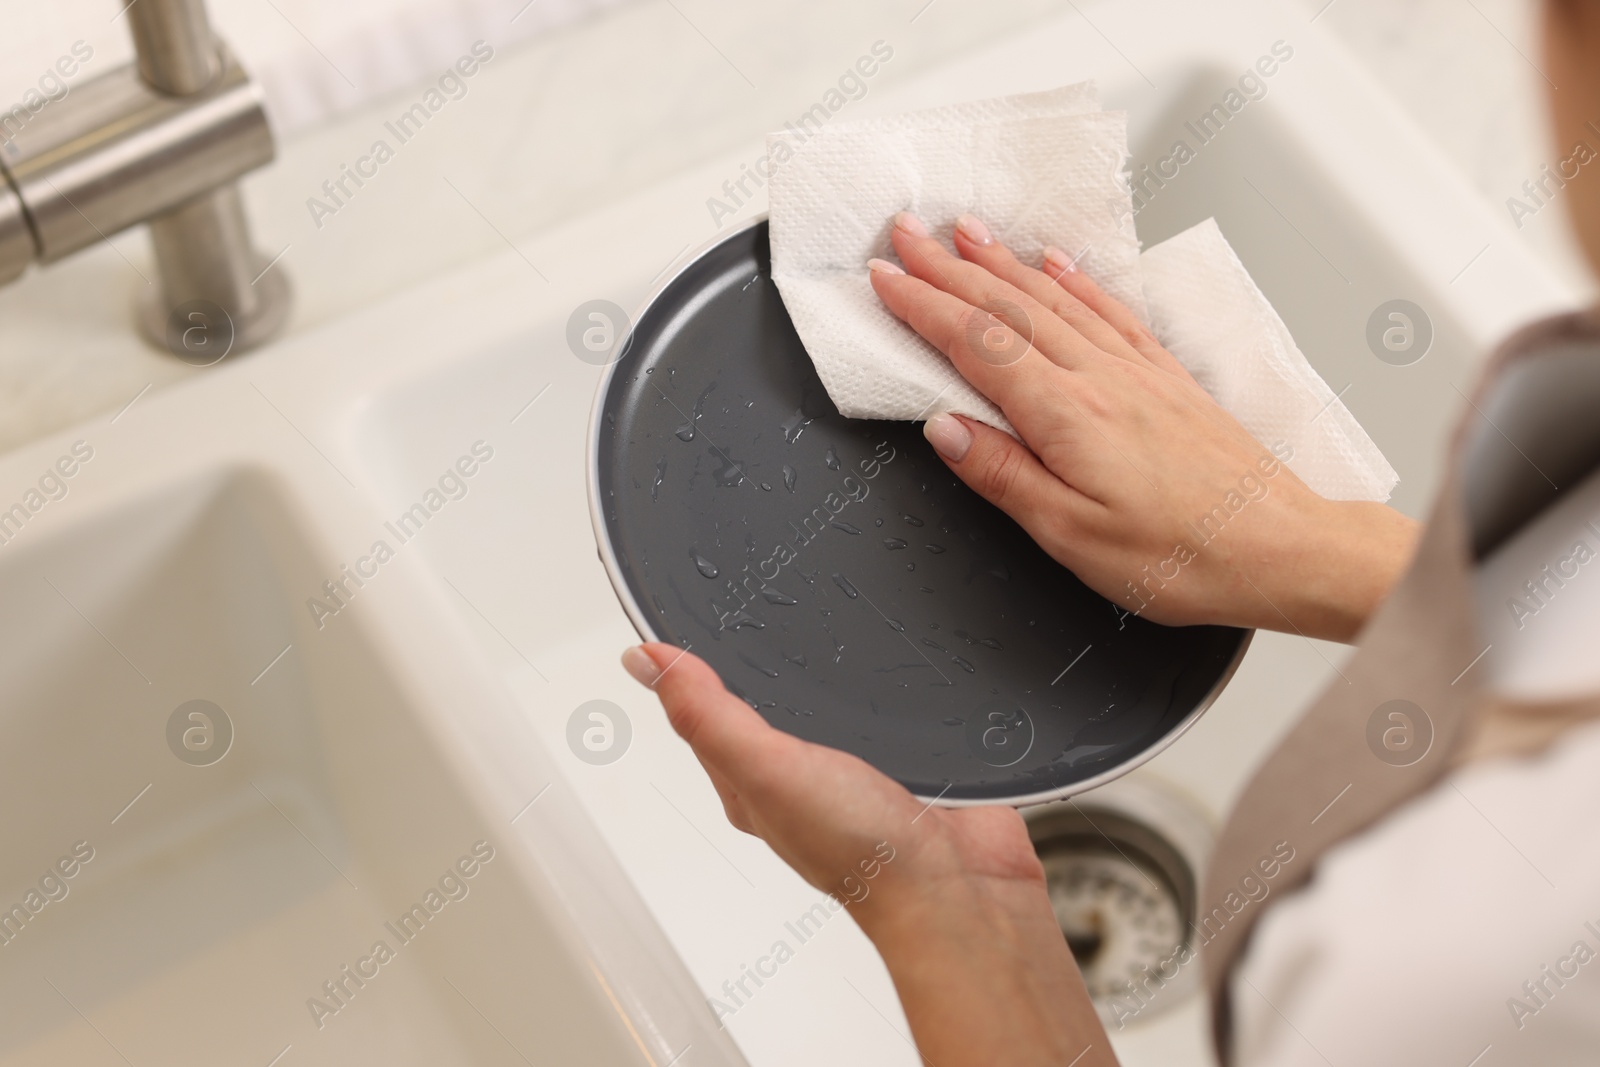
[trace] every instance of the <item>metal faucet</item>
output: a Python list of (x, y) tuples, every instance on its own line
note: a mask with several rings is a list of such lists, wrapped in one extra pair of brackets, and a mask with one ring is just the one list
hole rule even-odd
[(236, 179), (273, 159), (276, 150), (262, 105), (263, 95), (211, 29), (203, 0), (135, 0), (126, 8), (138, 61), (83, 83), (33, 117), (0, 150), (0, 285), (16, 279), (33, 260), (46, 265), (139, 223), (148, 223), (159, 275), (140, 304), (138, 318), (146, 339), (192, 363), (203, 353), (241, 352), (272, 337), (286, 322), (292, 298), (284, 271), (253, 247)]

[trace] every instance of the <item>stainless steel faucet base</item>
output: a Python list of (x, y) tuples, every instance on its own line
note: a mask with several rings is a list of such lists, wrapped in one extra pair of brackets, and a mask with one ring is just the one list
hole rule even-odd
[(140, 299), (138, 311), (140, 330), (148, 341), (195, 365), (208, 365), (229, 354), (247, 351), (274, 337), (284, 327), (292, 307), (292, 287), (284, 269), (252, 246), (237, 184), (229, 184), (186, 202), (149, 220), (151, 241), (160, 272), (159, 284)]

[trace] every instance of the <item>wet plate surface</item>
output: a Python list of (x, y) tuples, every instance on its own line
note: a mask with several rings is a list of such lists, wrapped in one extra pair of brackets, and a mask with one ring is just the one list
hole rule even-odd
[(1168, 628), (1123, 613), (1047, 556), (1010, 519), (955, 480), (925, 441), (918, 424), (845, 419), (832, 406), (771, 282), (766, 225), (762, 223), (729, 236), (670, 282), (636, 324), (633, 340), (601, 389), (591, 488), (604, 555), (623, 603), (645, 636), (694, 649), (777, 728), (854, 753), (925, 797), (954, 801), (1039, 799), (1088, 787), (1160, 750), (1201, 712), (1230, 674), (1248, 641), (1248, 632), (1216, 627)]

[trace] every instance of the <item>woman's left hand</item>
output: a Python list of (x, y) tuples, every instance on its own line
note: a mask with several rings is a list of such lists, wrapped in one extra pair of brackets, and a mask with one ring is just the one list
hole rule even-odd
[(1079, 1067), (1115, 1064), (1046, 894), (1043, 872), (1019, 813), (1008, 807), (940, 808), (922, 800), (854, 755), (807, 742), (773, 728), (750, 706), (726, 690), (713, 670), (696, 656), (663, 643), (631, 647), (622, 658), (628, 672), (660, 696), (674, 730), (688, 742), (716, 788), (731, 824), (764, 840), (809, 883), (843, 902), (888, 963), (920, 1050), (941, 1067), (986, 1064), (1061, 1064), (1090, 1049)]

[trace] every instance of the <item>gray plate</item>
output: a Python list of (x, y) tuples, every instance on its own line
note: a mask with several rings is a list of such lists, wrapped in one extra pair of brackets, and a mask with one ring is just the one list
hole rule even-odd
[(921, 796), (945, 803), (1033, 803), (1079, 792), (1124, 773), (1166, 746), (1198, 717), (1233, 673), (1251, 632), (1221, 627), (1169, 628), (1127, 615), (1046, 555), (1012, 520), (967, 489), (939, 460), (914, 423), (844, 419), (824, 391), (771, 280), (767, 225), (759, 219), (701, 252), (648, 302), (623, 353), (601, 383), (592, 422), (590, 495), (600, 553), (623, 605), (643, 637), (692, 648), (773, 725), (794, 735), (856, 754)]

